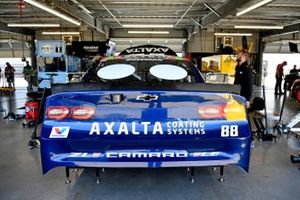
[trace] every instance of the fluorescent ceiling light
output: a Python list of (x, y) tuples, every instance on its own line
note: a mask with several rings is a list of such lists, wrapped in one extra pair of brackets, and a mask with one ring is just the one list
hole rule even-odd
[(182, 2), (173, 2), (159, 3), (156, 1), (113, 1), (108, 3), (113, 4), (157, 4), (155, 5), (159, 4), (174, 5), (186, 5), (186, 3)]
[(252, 36), (252, 33), (214, 33), (215, 36)]
[(110, 39), (116, 42), (121, 42), (130, 41), (130, 40), (134, 42), (137, 41), (146, 41), (151, 40), (149, 41), (154, 41), (158, 42), (168, 40), (170, 42), (186, 41), (186, 38), (165, 38), (159, 37), (161, 38), (112, 38)]
[(6, 25), (9, 27), (60, 27), (60, 24), (39, 24), (41, 23), (37, 24), (31, 24), (33, 23), (28, 24), (24, 23), (20, 24), (16, 23), (11, 23)]
[(125, 28), (172, 28), (175, 26), (171, 24), (123, 24), (122, 26)]
[(78, 26), (80, 26), (80, 22), (59, 12), (43, 4), (37, 2), (33, 0), (23, 0), (26, 2), (41, 9), (54, 15), (72, 23)]
[(78, 35), (81, 33), (79, 32), (42, 32), (43, 35)]
[(128, 31), (129, 34), (168, 34), (171, 32), (167, 31)]
[(249, 7), (237, 13), (236, 16), (239, 16), (249, 12), (255, 9), (264, 5), (273, 1), (275, 0), (262, 0), (264, 1), (260, 1), (260, 2)]
[(283, 29), (283, 26), (252, 26), (246, 25), (248, 26), (234, 26), (234, 28), (239, 29)]

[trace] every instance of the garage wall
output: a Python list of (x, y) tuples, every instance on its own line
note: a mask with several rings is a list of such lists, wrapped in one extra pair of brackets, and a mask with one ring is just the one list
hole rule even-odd
[(207, 53), (216, 51), (214, 49), (214, 34), (213, 32), (209, 32), (204, 30), (201, 30), (197, 33), (193, 34), (190, 38), (188, 42), (188, 49), (187, 47), (188, 52), (205, 52)]
[[(0, 32), (0, 57), (5, 58), (19, 58), (23, 57), (23, 55), (26, 57), (31, 57), (31, 47), (30, 49), (31, 41), (31, 36), (23, 36), (19, 34), (10, 33), (4, 32)], [(76, 36), (76, 35), (72, 36), (75, 41), (105, 41), (106, 39), (105, 35), (97, 31), (95, 31), (91, 29), (86, 29), (88, 30), (83, 31), (81, 35)], [(61, 36), (46, 35), (42, 35), (42, 31), (36, 31), (36, 39), (41, 40), (62, 40), (63, 37)], [(25, 43), (24, 44), (24, 52), (23, 50), (22, 43), (22, 39)]]
[[(0, 57), (3, 58), (22, 58), (23, 56), (23, 51), (21, 50), (4, 49), (0, 49)], [(29, 48), (28, 50), (27, 48), (24, 52), (24, 57), (29, 57), (31, 56)]]
[[(23, 57), (23, 53), (25, 57), (30, 57), (31, 53), (30, 48), (30, 43), (31, 37), (29, 36), (23, 36), (19, 34), (8, 33), (4, 32), (0, 32), (0, 58), (19, 58)], [(24, 50), (23, 52), (22, 39), (24, 42)]]
[[(189, 40), (188, 43), (188, 52), (196, 52), (209, 53), (213, 53), (217, 51), (217, 50), (215, 42), (216, 36), (214, 36), (214, 31), (202, 30), (201, 30), (197, 33), (192, 35)], [(252, 53), (257, 53), (258, 51), (258, 41), (259, 37), (257, 33), (251, 33), (254, 34), (250, 37), (247, 37), (248, 45), (252, 42), (253, 42)], [(236, 48), (241, 48), (242, 46), (242, 37), (240, 36), (233, 36), (233, 47)]]

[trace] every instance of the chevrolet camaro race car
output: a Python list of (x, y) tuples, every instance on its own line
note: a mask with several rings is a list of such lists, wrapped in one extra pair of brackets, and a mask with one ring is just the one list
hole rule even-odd
[(195, 66), (187, 60), (166, 52), (171, 51), (165, 47), (132, 47), (118, 56), (105, 58), (98, 64), (91, 67), (84, 76), (81, 83), (52, 86), (52, 95), (46, 99), (44, 120), (41, 132), (41, 156), (43, 173), (47, 173), (51, 169), (62, 166), (68, 168), (134, 168), (187, 167), (236, 165), (248, 172), (251, 138), (250, 129), (247, 121), (246, 100), (237, 94), (239, 90), (238, 86), (226, 84), (205, 84), (201, 74)]

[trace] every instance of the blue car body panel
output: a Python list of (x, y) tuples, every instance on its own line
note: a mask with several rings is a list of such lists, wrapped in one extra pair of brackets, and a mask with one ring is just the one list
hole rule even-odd
[[(98, 65), (93, 65), (81, 80), (85, 83), (63, 85), (46, 99), (44, 120), (41, 132), (41, 157), (43, 174), (56, 167), (111, 167), (115, 168), (132, 167), (157, 168), (162, 167), (187, 167), (236, 165), (248, 172), (249, 166), (251, 135), (246, 112), (246, 100), (230, 91), (231, 85), (215, 85), (205, 84), (203, 78), (198, 69), (185, 59), (168, 55), (151, 55), (149, 51), (158, 52), (169, 52), (167, 48), (143, 46), (136, 49), (128, 49), (129, 53), (136, 52), (147, 53), (147, 55), (126, 55), (106, 58)], [(132, 74), (118, 80), (105, 80), (97, 73), (105, 67), (118, 69), (130, 65), (136, 69)], [(185, 77), (175, 80), (155, 76), (151, 67), (158, 65), (174, 69), (179, 68), (187, 73)], [(168, 73), (173, 73), (173, 71), (164, 71)], [(55, 115), (60, 112), (59, 118)]]
[[(61, 166), (68, 167), (173, 167), (204, 166), (216, 166), (234, 164), (248, 171), (249, 167), (250, 145), (251, 140), (250, 131), (247, 119), (238, 120), (214, 119), (200, 119), (197, 108), (202, 105), (214, 105), (225, 104), (229, 101), (225, 94), (212, 92), (161, 90), (117, 90), (83, 91), (58, 93), (47, 98), (46, 107), (55, 106), (95, 106), (95, 113), (92, 119), (86, 120), (76, 120), (68, 118), (61, 120), (55, 120), (45, 117), (41, 133), (41, 152), (43, 173), (47, 173), (52, 168)], [(221, 131), (224, 126), (238, 126), (238, 135), (222, 137)], [(124, 94), (124, 100), (120, 103), (111, 103), (109, 99), (111, 94)], [(145, 94), (158, 96), (156, 101), (138, 101), (137, 97)], [(245, 99), (237, 95), (230, 94), (228, 98), (245, 106)]]

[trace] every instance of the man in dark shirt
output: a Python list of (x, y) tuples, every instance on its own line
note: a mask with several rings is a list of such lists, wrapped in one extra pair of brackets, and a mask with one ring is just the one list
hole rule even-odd
[(287, 63), (285, 60), (282, 64), (278, 64), (276, 69), (276, 73), (275, 78), (276, 78), (275, 91), (275, 95), (280, 95), (285, 94), (282, 92), (282, 88), (281, 84), (282, 86), (283, 75), (284, 75), (283, 73), (284, 69), (283, 69), (285, 65), (286, 67)]
[(240, 51), (237, 55), (237, 65), (235, 71), (235, 79), (234, 84), (238, 84), (241, 86), (241, 90), (240, 95), (244, 97), (249, 102), (252, 95), (252, 71), (247, 62), (249, 58), (249, 53), (250, 52), (242, 50), (244, 51)]
[(34, 71), (33, 67), (29, 64), (29, 61), (26, 61), (26, 65), (23, 69), (24, 78), (28, 83), (27, 91), (28, 89), (28, 91), (32, 91), (33, 88), (32, 87), (33, 79), (34, 75)]
[(293, 69), (291, 69), (289, 73), (291, 74), (295, 74), (299, 72), (298, 71), (296, 64), (295, 66), (294, 64)]
[(6, 62), (5, 72), (5, 76), (7, 79), (8, 86), (11, 87), (15, 88), (14, 80), (14, 76), (15, 70), (14, 68), (10, 63)]

